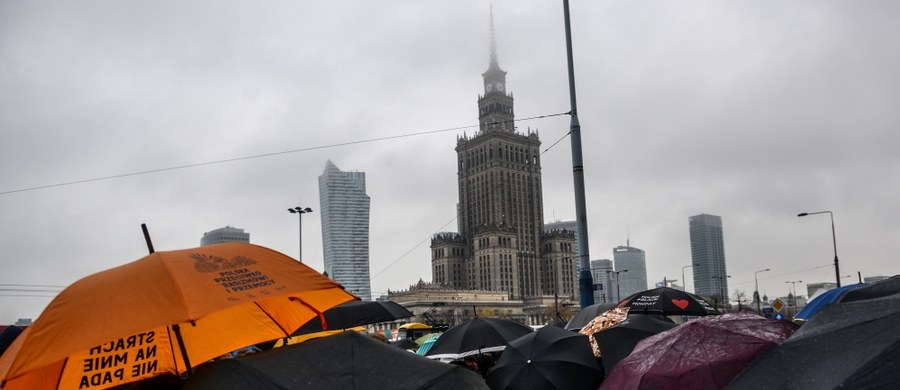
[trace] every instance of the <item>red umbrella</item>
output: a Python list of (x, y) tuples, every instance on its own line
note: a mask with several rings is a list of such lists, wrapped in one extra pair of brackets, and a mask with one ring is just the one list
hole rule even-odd
[(799, 327), (791, 322), (766, 319), (751, 313), (734, 313), (717, 316), (709, 316), (697, 319), (640, 341), (632, 353), (618, 363), (602, 384), (601, 389), (722, 389), (758, 355), (770, 347), (782, 343)]

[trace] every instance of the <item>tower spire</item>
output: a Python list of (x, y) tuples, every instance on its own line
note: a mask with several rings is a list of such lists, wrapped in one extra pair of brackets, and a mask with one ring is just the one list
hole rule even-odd
[(492, 4), (490, 4), (490, 58), (491, 64), (496, 64), (497, 62), (496, 42), (495, 35), (494, 22)]

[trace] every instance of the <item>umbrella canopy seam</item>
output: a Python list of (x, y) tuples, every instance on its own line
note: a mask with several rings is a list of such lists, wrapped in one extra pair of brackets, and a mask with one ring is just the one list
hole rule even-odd
[[(163, 267), (166, 271), (167, 276), (173, 284), (178, 282), (169, 264), (165, 261), (163, 261), (163, 252), (154, 252), (149, 255), (153, 256), (154, 260), (162, 264)], [(190, 321), (194, 326), (196, 319), (188, 304), (183, 291), (177, 290), (177, 295), (181, 301), (181, 304), (184, 309), (187, 321), (180, 321), (182, 322), (186, 322)], [(171, 323), (166, 325), (172, 325)]]

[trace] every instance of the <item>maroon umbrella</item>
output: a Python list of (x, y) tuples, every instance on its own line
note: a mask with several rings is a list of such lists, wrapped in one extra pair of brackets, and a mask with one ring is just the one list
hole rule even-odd
[(770, 347), (782, 343), (799, 327), (791, 322), (766, 319), (755, 314), (745, 312), (699, 318), (642, 340), (630, 355), (619, 362), (602, 384), (601, 389), (722, 389), (758, 355)]

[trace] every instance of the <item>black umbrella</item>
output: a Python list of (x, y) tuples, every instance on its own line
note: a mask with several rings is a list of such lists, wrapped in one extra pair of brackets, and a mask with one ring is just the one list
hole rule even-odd
[(782, 344), (771, 348), (762, 354), (728, 385), (728, 389), (832, 389), (837, 388), (860, 389), (897, 388), (897, 374), (900, 370), (900, 293), (884, 297), (829, 305), (811, 319)]
[(849, 302), (868, 299), (877, 298), (900, 293), (900, 275), (896, 275), (889, 278), (858, 289), (846, 292), (843, 296), (838, 299), (838, 302)]
[(0, 334), (0, 356), (23, 331), (22, 328), (12, 325), (5, 328)]
[(309, 321), (292, 334), (299, 335), (318, 332), (325, 330), (348, 329), (357, 326), (389, 321), (414, 316), (407, 309), (393, 301), (351, 301), (333, 307), (323, 313), (327, 329), (324, 329), (321, 319), (317, 317)]
[(417, 349), (419, 346), (415, 341), (407, 338), (403, 338), (395, 341), (392, 341), (391, 344), (393, 346), (404, 350)]
[(505, 389), (596, 389), (602, 378), (602, 371), (592, 352), (587, 336), (550, 326), (545, 326), (537, 331), (511, 341), (492, 370), (488, 374), (486, 381), (489, 387), (494, 390)]
[(459, 358), (484, 352), (501, 351), (511, 341), (534, 331), (529, 327), (513, 321), (493, 318), (476, 318), (453, 327), (449, 329), (440, 336), (425, 356), (431, 358)]
[(715, 315), (722, 314), (701, 297), (687, 292), (666, 287), (661, 287), (636, 293), (622, 300), (616, 307), (629, 307), (629, 314), (636, 313), (646, 313), (672, 315), (691, 315), (696, 316)]
[(599, 315), (616, 307), (616, 303), (597, 303), (581, 309), (578, 313), (575, 314), (566, 325), (564, 329), (571, 330), (579, 330), (588, 324), (592, 320)]
[(665, 316), (655, 315), (629, 314), (626, 320), (610, 328), (598, 332), (593, 335), (597, 342), (600, 350), (605, 374), (609, 374), (615, 365), (630, 354), (640, 340), (678, 326)]
[(478, 375), (464, 367), (436, 362), (390, 346), (357, 332), (343, 332), (336, 335), (233, 359), (222, 360), (199, 366), (185, 384), (184, 389), (373, 389), (487, 389), (485, 383)]

